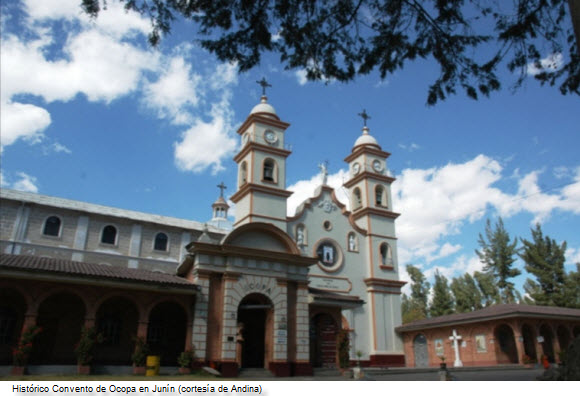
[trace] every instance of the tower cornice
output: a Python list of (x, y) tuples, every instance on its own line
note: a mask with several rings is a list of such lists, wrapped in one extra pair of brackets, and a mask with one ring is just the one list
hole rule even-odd
[(249, 193), (254, 192), (260, 192), (281, 197), (286, 198), (292, 195), (293, 193), (292, 191), (276, 188), (261, 185), (252, 183), (246, 183), (233, 195), (230, 198), (232, 202), (236, 203), (242, 198)]
[(265, 152), (271, 154), (278, 155), (286, 159), (291, 153), (291, 151), (274, 147), (269, 146), (254, 142), (248, 142), (243, 148), (233, 159), (238, 164), (249, 152), (253, 150)]
[(351, 179), (347, 181), (343, 184), (344, 187), (349, 188), (353, 186), (360, 181), (366, 178), (374, 179), (382, 181), (389, 184), (393, 183), (397, 179), (392, 177), (388, 176), (367, 171), (363, 171)]
[(393, 212), (385, 209), (381, 209), (368, 207), (363, 207), (363, 208), (355, 210), (352, 214), (354, 221), (366, 215), (373, 215), (390, 218), (395, 219), (399, 217), (400, 213)]
[(370, 144), (362, 145), (354, 147), (351, 154), (344, 159), (345, 162), (350, 162), (360, 155), (363, 154), (372, 154), (384, 159), (388, 158), (391, 154), (388, 152), (382, 150), (377, 146)]
[(239, 135), (243, 134), (250, 125), (255, 122), (260, 123), (285, 130), (290, 126), (290, 124), (276, 119), (271, 118), (272, 114), (266, 114), (265, 112), (263, 116), (261, 113), (255, 113), (249, 115), (242, 125), (241, 125), (237, 131)]

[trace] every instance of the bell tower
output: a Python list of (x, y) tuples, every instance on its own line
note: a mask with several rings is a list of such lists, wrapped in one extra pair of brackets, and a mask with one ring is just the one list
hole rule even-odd
[(396, 257), (396, 242), (394, 221), (400, 214), (392, 212), (391, 185), (396, 179), (387, 175), (387, 159), (391, 154), (384, 151), (372, 135), (366, 121), (371, 117), (364, 111), (358, 115), (363, 118), (362, 134), (356, 141), (351, 153), (345, 160), (349, 165), (350, 179), (343, 185), (348, 189), (350, 196), (352, 218), (358, 226), (366, 230), (369, 247), (369, 264), (368, 275), (372, 277), (377, 275), (377, 270), (396, 270), (396, 264), (393, 258)]
[(264, 222), (271, 223), (286, 232), (286, 216), (287, 198), (293, 193), (286, 190), (286, 158), (292, 153), (284, 147), (285, 130), (291, 125), (280, 120), (274, 108), (267, 102), (266, 88), (271, 86), (264, 78), (257, 82), (263, 88), (260, 103), (255, 106), (237, 132), (241, 139), (241, 150), (233, 159), (238, 165), (238, 175), (237, 192), (230, 198), (236, 205), (236, 216), (234, 228), (250, 222)]

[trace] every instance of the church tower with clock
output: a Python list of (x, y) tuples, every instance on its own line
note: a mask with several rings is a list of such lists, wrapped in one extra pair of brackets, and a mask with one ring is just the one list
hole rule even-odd
[(274, 108), (267, 101), (265, 90), (270, 85), (263, 79), (258, 83), (264, 88), (260, 103), (254, 106), (246, 120), (237, 131), (241, 138), (242, 147), (239, 153), (233, 159), (238, 165), (238, 190), (230, 199), (236, 204), (236, 215), (234, 227), (253, 222), (266, 222), (271, 223), (283, 230), (286, 230), (286, 200), (292, 193), (286, 190), (286, 159), (292, 152), (285, 149), (284, 140), (285, 130), (291, 125), (280, 120)]

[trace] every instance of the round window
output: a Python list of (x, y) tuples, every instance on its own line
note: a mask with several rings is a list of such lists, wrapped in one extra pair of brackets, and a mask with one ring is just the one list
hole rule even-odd
[(315, 254), (319, 260), (319, 265), (322, 269), (326, 271), (331, 272), (338, 270), (341, 266), (343, 261), (343, 256), (342, 252), (340, 248), (334, 241), (326, 239), (321, 241), (316, 245), (315, 250)]
[(327, 220), (328, 221), (324, 221), (323, 226), (326, 231), (330, 231), (332, 228), (332, 224), (331, 222)]

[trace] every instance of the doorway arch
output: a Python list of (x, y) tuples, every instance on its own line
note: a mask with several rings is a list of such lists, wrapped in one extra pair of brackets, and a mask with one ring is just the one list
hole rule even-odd
[(12, 348), (16, 346), (21, 333), (27, 306), (26, 302), (21, 293), (15, 290), (2, 288), (0, 291), (0, 365), (8, 365), (12, 363)]
[(74, 294), (66, 292), (51, 295), (39, 305), (37, 323), (42, 329), (34, 343), (30, 361), (34, 364), (77, 364), (76, 356), (74, 351), (75, 345), (80, 340), (81, 330), (84, 324), (85, 306), (81, 298)]
[(428, 349), (427, 344), (427, 339), (424, 334), (418, 334), (413, 341), (413, 348), (415, 364), (415, 367), (428, 367), (429, 365)]
[(329, 313), (318, 313), (311, 318), (310, 323), (310, 360), (313, 367), (337, 368), (337, 338), (339, 328), (334, 318)]
[(553, 334), (551, 329), (548, 325), (544, 324), (540, 327), (540, 335), (543, 339), (542, 346), (543, 354), (548, 357), (549, 362), (554, 363), (555, 361), (554, 357), (553, 340)]
[(517, 347), (516, 346), (514, 334), (512, 329), (508, 324), (503, 324), (496, 327), (494, 334), (497, 341), (496, 348), (497, 359), (499, 363), (518, 363)]
[(97, 312), (96, 317), (96, 325), (97, 331), (103, 336), (103, 341), (98, 347), (95, 353), (95, 363), (100, 364), (120, 364), (131, 365), (131, 358), (134, 348), (134, 339), (137, 333), (138, 312), (134, 302), (124, 297), (112, 297), (102, 303)]
[(177, 303), (172, 301), (166, 301), (158, 304), (150, 311), (147, 335), (147, 342), (152, 354), (160, 356), (161, 365), (168, 366), (176, 366), (179, 355), (185, 350), (187, 327), (187, 316), (183, 307)]
[(273, 305), (270, 299), (264, 295), (259, 293), (252, 293), (243, 298), (238, 307), (237, 315), (238, 327), (241, 338), (239, 339), (240, 345), (237, 352), (242, 355), (237, 359), (241, 364), (241, 368), (267, 368), (271, 359), (273, 332)]
[(534, 332), (531, 326), (525, 323), (522, 327), (522, 334), (524, 346), (524, 353), (534, 361), (537, 362), (537, 356), (534, 339), (535, 340)]

